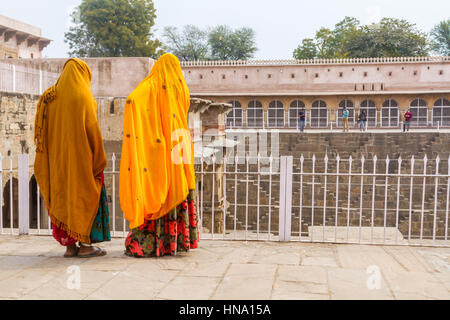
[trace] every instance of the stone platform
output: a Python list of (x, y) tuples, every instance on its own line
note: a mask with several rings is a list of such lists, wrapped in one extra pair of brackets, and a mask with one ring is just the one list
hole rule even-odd
[[(450, 299), (450, 248), (318, 244), (306, 243), (202, 241), (201, 248), (179, 256), (154, 259), (136, 259), (123, 256), (123, 239), (116, 239), (102, 246), (110, 253), (105, 257), (93, 259), (62, 259), (63, 250), (51, 237), (41, 236), (0, 236), (0, 299), (170, 299), (194, 300), (201, 299), (259, 299), (263, 300), (310, 299)], [(79, 288), (71, 280), (78, 271), (80, 276)]]

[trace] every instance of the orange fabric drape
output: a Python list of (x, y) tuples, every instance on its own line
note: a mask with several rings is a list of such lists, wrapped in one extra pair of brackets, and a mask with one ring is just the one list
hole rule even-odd
[(120, 171), (120, 203), (131, 228), (139, 227), (147, 220), (154, 220), (159, 219), (186, 199), (190, 190), (195, 190), (194, 153), (192, 140), (188, 125), (187, 118), (190, 105), (190, 95), (178, 60), (173, 54), (165, 54), (155, 63), (149, 76), (131, 93), (126, 102), (124, 120), (123, 142)]
[(106, 157), (101, 134), (97, 119), (97, 104), (91, 92), (91, 71), (86, 63), (78, 59), (70, 59), (66, 63), (56, 85), (48, 89), (41, 97), (38, 104), (35, 122), (35, 133), (36, 157), (34, 167), (34, 173), (44, 199), (44, 203), (49, 212), (52, 223), (61, 229), (67, 232), (69, 236), (85, 243), (90, 243), (90, 233), (98, 208), (102, 185), (99, 176), (106, 166)]

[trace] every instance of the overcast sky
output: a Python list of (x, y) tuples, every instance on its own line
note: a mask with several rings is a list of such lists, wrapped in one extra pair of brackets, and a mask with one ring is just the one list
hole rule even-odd
[[(187, 24), (192, 24), (202, 27), (226, 24), (235, 28), (246, 26), (256, 30), (258, 51), (256, 55), (256, 59), (291, 59), (293, 51), (304, 37), (313, 37), (316, 30), (322, 26), (331, 27), (345, 16), (352, 16), (360, 19), (362, 23), (377, 22), (382, 17), (403, 18), (415, 23), (424, 31), (429, 32), (434, 25), (443, 20), (450, 18), (450, 0), (306, 0), (154, 0), (157, 11), (156, 29), (158, 36), (165, 26), (174, 26), (181, 27)], [(0, 14), (40, 27), (43, 31), (43, 36), (55, 41), (45, 49), (44, 55), (48, 57), (67, 57), (68, 48), (64, 41), (64, 34), (69, 26), (69, 14), (74, 7), (80, 4), (82, 0), (0, 0)]]

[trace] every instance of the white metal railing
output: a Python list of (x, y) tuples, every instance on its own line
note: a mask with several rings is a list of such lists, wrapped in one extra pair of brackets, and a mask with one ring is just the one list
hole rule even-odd
[(181, 61), (182, 67), (215, 66), (269, 66), (292, 65), (319, 65), (342, 64), (365, 64), (388, 63), (437, 63), (450, 61), (450, 57), (446, 56), (441, 57), (437, 56), (435, 57), (391, 57), (369, 58), (330, 59), (314, 59), (292, 60), (215, 60), (193, 61)]
[[(450, 157), (442, 161), (438, 156), (431, 160), (426, 157), (419, 159), (413, 157), (406, 159), (379, 159), (375, 156), (370, 158), (342, 159), (338, 156), (317, 158), (314, 154), (313, 158), (267, 157), (225, 158), (218, 163), (214, 157), (200, 159), (196, 166), (196, 174), (199, 185), (196, 197), (202, 239), (223, 240), (254, 240), (409, 245), (449, 247)], [(0, 213), (0, 234), (18, 234), (51, 235), (50, 221), (42, 205), (39, 189), (30, 178), (30, 163), (28, 155), (10, 156), (4, 158), (0, 157), (0, 202), (2, 206)], [(125, 237), (129, 229), (118, 203), (118, 168), (116, 155), (113, 154), (105, 174), (105, 181), (110, 199), (111, 230), (113, 237)]]
[[(305, 115), (306, 117), (305, 128), (314, 131), (318, 130), (337, 129), (343, 129), (342, 121), (342, 117), (337, 109), (327, 109), (328, 117), (311, 117), (311, 110), (306, 110)], [(425, 117), (414, 117), (410, 124), (410, 128), (423, 130), (438, 131), (442, 128), (446, 129), (450, 128), (450, 115), (450, 111), (446, 111), (446, 116), (441, 116), (434, 115), (434, 109), (429, 109)], [(242, 116), (240, 125), (236, 125), (236, 122), (231, 123), (227, 121), (226, 129), (257, 129), (274, 128), (284, 130), (291, 130), (295, 129), (300, 132), (300, 119), (289, 116), (289, 111), (286, 111), (284, 118), (285, 122), (283, 126), (270, 127), (268, 124), (269, 118), (266, 110), (263, 109), (263, 116), (256, 119), (263, 122), (258, 126), (249, 126)], [(395, 131), (403, 129), (403, 119), (399, 116), (394, 116), (384, 117), (382, 116), (378, 119), (379, 110), (377, 110), (375, 115), (366, 121), (366, 126), (372, 130), (391, 130)], [(349, 130), (359, 130), (360, 124), (358, 118), (358, 109), (355, 109), (354, 116), (349, 118)], [(439, 106), (439, 108), (450, 110), (450, 106)], [(321, 121), (326, 124), (323, 126), (319, 126)], [(242, 109), (242, 113), (248, 112), (246, 109)], [(295, 120), (295, 126), (291, 125)], [(402, 109), (398, 109), (399, 114)], [(313, 127), (312, 122), (316, 123)], [(335, 119), (333, 122), (329, 119)]]
[(59, 74), (38, 69), (30, 68), (20, 65), (16, 65), (0, 61), (0, 91), (5, 92), (22, 93), (40, 95), (49, 87), (55, 84), (59, 76)]
[[(290, 126), (268, 128), (264, 123), (259, 127), (242, 125), (240, 126), (228, 124), (226, 127), (227, 130), (242, 131), (247, 131), (260, 130), (269, 131), (273, 129), (284, 132), (291, 132), (295, 131), (300, 132), (300, 121), (298, 121), (295, 128)], [(417, 123), (411, 123), (410, 128), (410, 132), (439, 132), (444, 129), (447, 133), (450, 128), (450, 121), (447, 121), (444, 126), (439, 120), (435, 122), (422, 125), (417, 125)], [(328, 121), (327, 125), (321, 127), (315, 126), (311, 126), (311, 118), (308, 117), (305, 124), (305, 132), (321, 132), (328, 131), (332, 132), (335, 130), (343, 130), (342, 122), (339, 118), (338, 122), (334, 121)], [(380, 132), (391, 131), (395, 132), (399, 131), (403, 131), (403, 121), (398, 121), (396, 126), (384, 127), (381, 125), (382, 123), (377, 121), (373, 126), (369, 126), (366, 120), (365, 125), (365, 132)], [(360, 132), (360, 122), (356, 120), (349, 122), (349, 131)]]

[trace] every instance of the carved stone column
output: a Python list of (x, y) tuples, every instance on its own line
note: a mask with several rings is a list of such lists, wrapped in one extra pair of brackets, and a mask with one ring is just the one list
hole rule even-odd
[[(223, 103), (213, 103), (212, 101), (195, 98), (191, 100), (191, 107), (189, 115), (189, 125), (193, 136), (195, 153), (195, 164), (197, 175), (198, 197), (198, 214), (203, 220), (202, 222), (205, 232), (209, 233), (213, 228), (215, 233), (223, 233), (224, 193), (223, 156), (225, 153), (226, 141), (225, 137), (226, 119), (226, 114), (232, 110), (232, 105)], [(203, 159), (203, 174), (199, 173), (202, 171), (202, 157)], [(213, 155), (216, 159), (213, 165)], [(199, 194), (200, 190), (203, 190), (203, 194)], [(225, 210), (229, 204), (225, 203)], [(213, 221), (213, 211), (214, 213), (214, 224)]]

